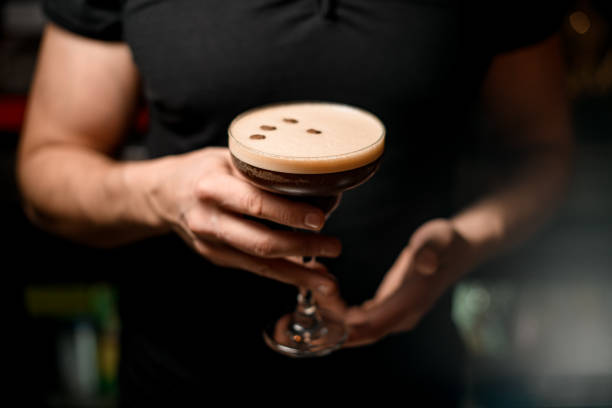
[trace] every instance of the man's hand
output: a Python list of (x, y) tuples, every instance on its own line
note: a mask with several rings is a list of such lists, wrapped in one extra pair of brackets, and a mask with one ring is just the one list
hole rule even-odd
[(451, 221), (444, 219), (435, 219), (426, 223), (416, 230), (407, 246), (402, 252), (386, 275), (378, 289), (374, 298), (359, 306), (349, 308), (346, 317), (350, 332), (349, 338), (345, 346), (350, 347), (374, 343), (389, 334), (409, 330), (413, 328), (449, 286), (474, 265), (476, 257), (474, 249), (457, 230)]
[(325, 215), (320, 209), (308, 204), (291, 200), (256, 188), (243, 179), (231, 163), (229, 151), (225, 148), (207, 148), (162, 159), (155, 168), (156, 178), (148, 192), (148, 200), (158, 217), (178, 234), (199, 254), (220, 266), (242, 269), (269, 278), (310, 289), (323, 295), (331, 295), (337, 292), (336, 281), (323, 265), (312, 262), (304, 265), (301, 261), (302, 256), (337, 257), (341, 250), (340, 241), (336, 238), (305, 231), (290, 231), (271, 228), (257, 221), (264, 220), (304, 230), (319, 231), (325, 221)]

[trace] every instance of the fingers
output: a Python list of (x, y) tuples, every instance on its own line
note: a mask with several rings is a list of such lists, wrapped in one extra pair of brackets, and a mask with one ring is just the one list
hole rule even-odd
[(428, 247), (420, 248), (416, 250), (411, 246), (407, 246), (400, 254), (382, 281), (373, 299), (377, 301), (388, 297), (392, 293), (398, 290), (415, 272), (424, 276), (428, 276), (433, 275), (439, 268), (438, 255), (434, 250)]
[(281, 224), (297, 228), (313, 230), (320, 230), (325, 222), (325, 215), (319, 208), (303, 203), (291, 201), (280, 196), (261, 190), (238, 178), (229, 174), (225, 174), (201, 179), (196, 189), (196, 194), (200, 200), (212, 202), (231, 211), (272, 221)]
[(437, 272), (440, 266), (440, 257), (439, 253), (452, 239), (452, 233), (449, 229), (446, 220), (434, 220), (425, 224), (414, 233), (409, 243), (400, 254), (381, 283), (373, 299), (366, 302), (362, 306), (350, 308), (347, 312), (347, 321), (351, 331), (346, 347), (352, 347), (372, 343), (395, 331), (407, 330), (413, 328), (427, 309), (434, 294), (432, 290), (436, 283), (429, 277)]
[(454, 231), (449, 221), (445, 219), (434, 219), (424, 224), (415, 231), (411, 238), (408, 246), (414, 253), (414, 270), (419, 273), (425, 276), (433, 275), (440, 268), (440, 254), (452, 243)]
[(373, 343), (392, 333), (413, 329), (441, 295), (448, 286), (443, 276), (425, 277), (416, 273), (412, 273), (407, 277), (399, 288), (384, 298), (376, 298), (361, 305), (348, 310), (346, 321), (349, 326), (350, 334), (346, 346), (350, 347)]
[[(316, 291), (312, 293), (316, 302), (320, 309), (326, 310), (332, 313), (332, 315), (340, 317), (345, 315), (347, 310), (347, 306), (344, 300), (340, 295), (340, 293), (337, 289), (338, 285), (336, 283), (336, 286), (332, 292), (327, 293), (323, 293), (320, 291)], [(323, 265), (317, 266), (317, 263), (313, 261), (307, 263), (307, 265), (315, 267), (324, 267)]]
[(387, 335), (397, 326), (405, 320), (408, 301), (404, 295), (403, 287), (413, 273), (413, 268), (415, 253), (409, 245), (400, 254), (382, 281), (373, 299), (366, 301), (361, 306), (349, 308), (346, 314), (346, 321), (350, 329), (350, 334), (345, 347), (353, 347), (372, 343)]
[(324, 295), (319, 292), (314, 292), (314, 297), (317, 304), (320, 309), (325, 310), (329, 312), (334, 316), (340, 317), (346, 315), (347, 310), (347, 306), (344, 300), (338, 291), (334, 290), (331, 294)]
[(221, 243), (213, 243), (196, 239), (192, 243), (192, 248), (218, 266), (240, 269), (254, 273), (265, 278), (272, 279), (289, 284), (310, 289), (315, 293), (321, 296), (331, 296), (338, 293), (337, 285), (334, 277), (326, 271), (323, 265), (319, 264), (311, 266), (294, 263), (284, 259), (272, 258), (261, 258), (243, 252)]
[(337, 238), (305, 232), (298, 232), (284, 231), (271, 229), (257, 222), (245, 219), (211, 206), (199, 211), (191, 211), (186, 219), (188, 229), (200, 237), (211, 237), (223, 242), (241, 251), (254, 256), (266, 258), (278, 258), (292, 256), (305, 256), (336, 257), (341, 253), (341, 243)]
[[(397, 291), (383, 301), (378, 302), (374, 301), (366, 302), (365, 305), (349, 308), (346, 313), (346, 322), (349, 327), (349, 337), (345, 345), (347, 347), (354, 347), (374, 343), (394, 331), (397, 326), (409, 317), (407, 311), (407, 301), (402, 294), (401, 291)], [(417, 314), (416, 309), (409, 314)]]

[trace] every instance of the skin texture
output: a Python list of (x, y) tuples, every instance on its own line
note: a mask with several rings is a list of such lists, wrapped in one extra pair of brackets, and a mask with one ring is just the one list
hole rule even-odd
[[(112, 159), (113, 152), (121, 144), (133, 116), (139, 92), (139, 76), (127, 45), (85, 39), (49, 24), (45, 32), (18, 152), (18, 179), (28, 216), (37, 225), (71, 239), (97, 246), (114, 246), (174, 230), (192, 249), (217, 265), (239, 268), (272, 279), (313, 289), (318, 302), (345, 316), (350, 328), (348, 347), (372, 343), (392, 333), (412, 329), (446, 289), (474, 266), (528, 235), (561, 198), (568, 178), (572, 140), (563, 85), (563, 68), (558, 37), (553, 37), (539, 44), (497, 57), (491, 66), (483, 93), (491, 117), (508, 129), (505, 144), (520, 158), (514, 172), (497, 189), (449, 219), (433, 219), (414, 231), (405, 231), (409, 242), (387, 274), (373, 299), (349, 308), (342, 302), (335, 280), (320, 263), (301, 264), (301, 256), (337, 257), (342, 249), (338, 239), (313, 233), (324, 225), (325, 215), (317, 208), (275, 196), (250, 186), (233, 167), (227, 149), (207, 148), (185, 154), (138, 162), (119, 162)], [(303, 230), (299, 232), (276, 231), (255, 220), (264, 219)]]
[(208, 148), (186, 154), (139, 162), (117, 162), (110, 157), (122, 141), (135, 109), (139, 87), (138, 74), (126, 45), (89, 40), (50, 25), (45, 32), (18, 152), (18, 177), (28, 216), (39, 226), (74, 240), (98, 246), (112, 246), (174, 230), (197, 252), (217, 265), (240, 268), (265, 277), (327, 293), (337, 292), (335, 280), (320, 263), (304, 265), (294, 260), (302, 256), (332, 257), (340, 255), (341, 247), (338, 239), (313, 233), (276, 231), (241, 216), (247, 215), (311, 231), (319, 231), (325, 220), (321, 210), (303, 203), (296, 203), (254, 188), (239, 176), (231, 164), (227, 149)]

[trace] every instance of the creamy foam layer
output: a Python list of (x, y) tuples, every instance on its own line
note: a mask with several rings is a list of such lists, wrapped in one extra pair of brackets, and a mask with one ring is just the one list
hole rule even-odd
[(381, 121), (374, 115), (364, 110), (346, 105), (322, 102), (299, 102), (266, 106), (248, 111), (235, 118), (229, 128), (229, 147), (232, 154), (240, 160), (253, 166), (273, 171), (300, 174), (318, 174), (338, 172), (354, 169), (369, 164), (381, 156), (384, 148), (385, 128)]

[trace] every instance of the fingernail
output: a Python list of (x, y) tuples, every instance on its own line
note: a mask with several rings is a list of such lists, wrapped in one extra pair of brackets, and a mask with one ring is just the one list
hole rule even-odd
[(332, 291), (332, 289), (330, 286), (326, 285), (320, 285), (317, 287), (317, 291), (323, 295), (326, 296), (330, 295)]
[(320, 229), (323, 224), (324, 220), (323, 216), (317, 213), (308, 213), (304, 219), (304, 223), (307, 227), (315, 229)]

